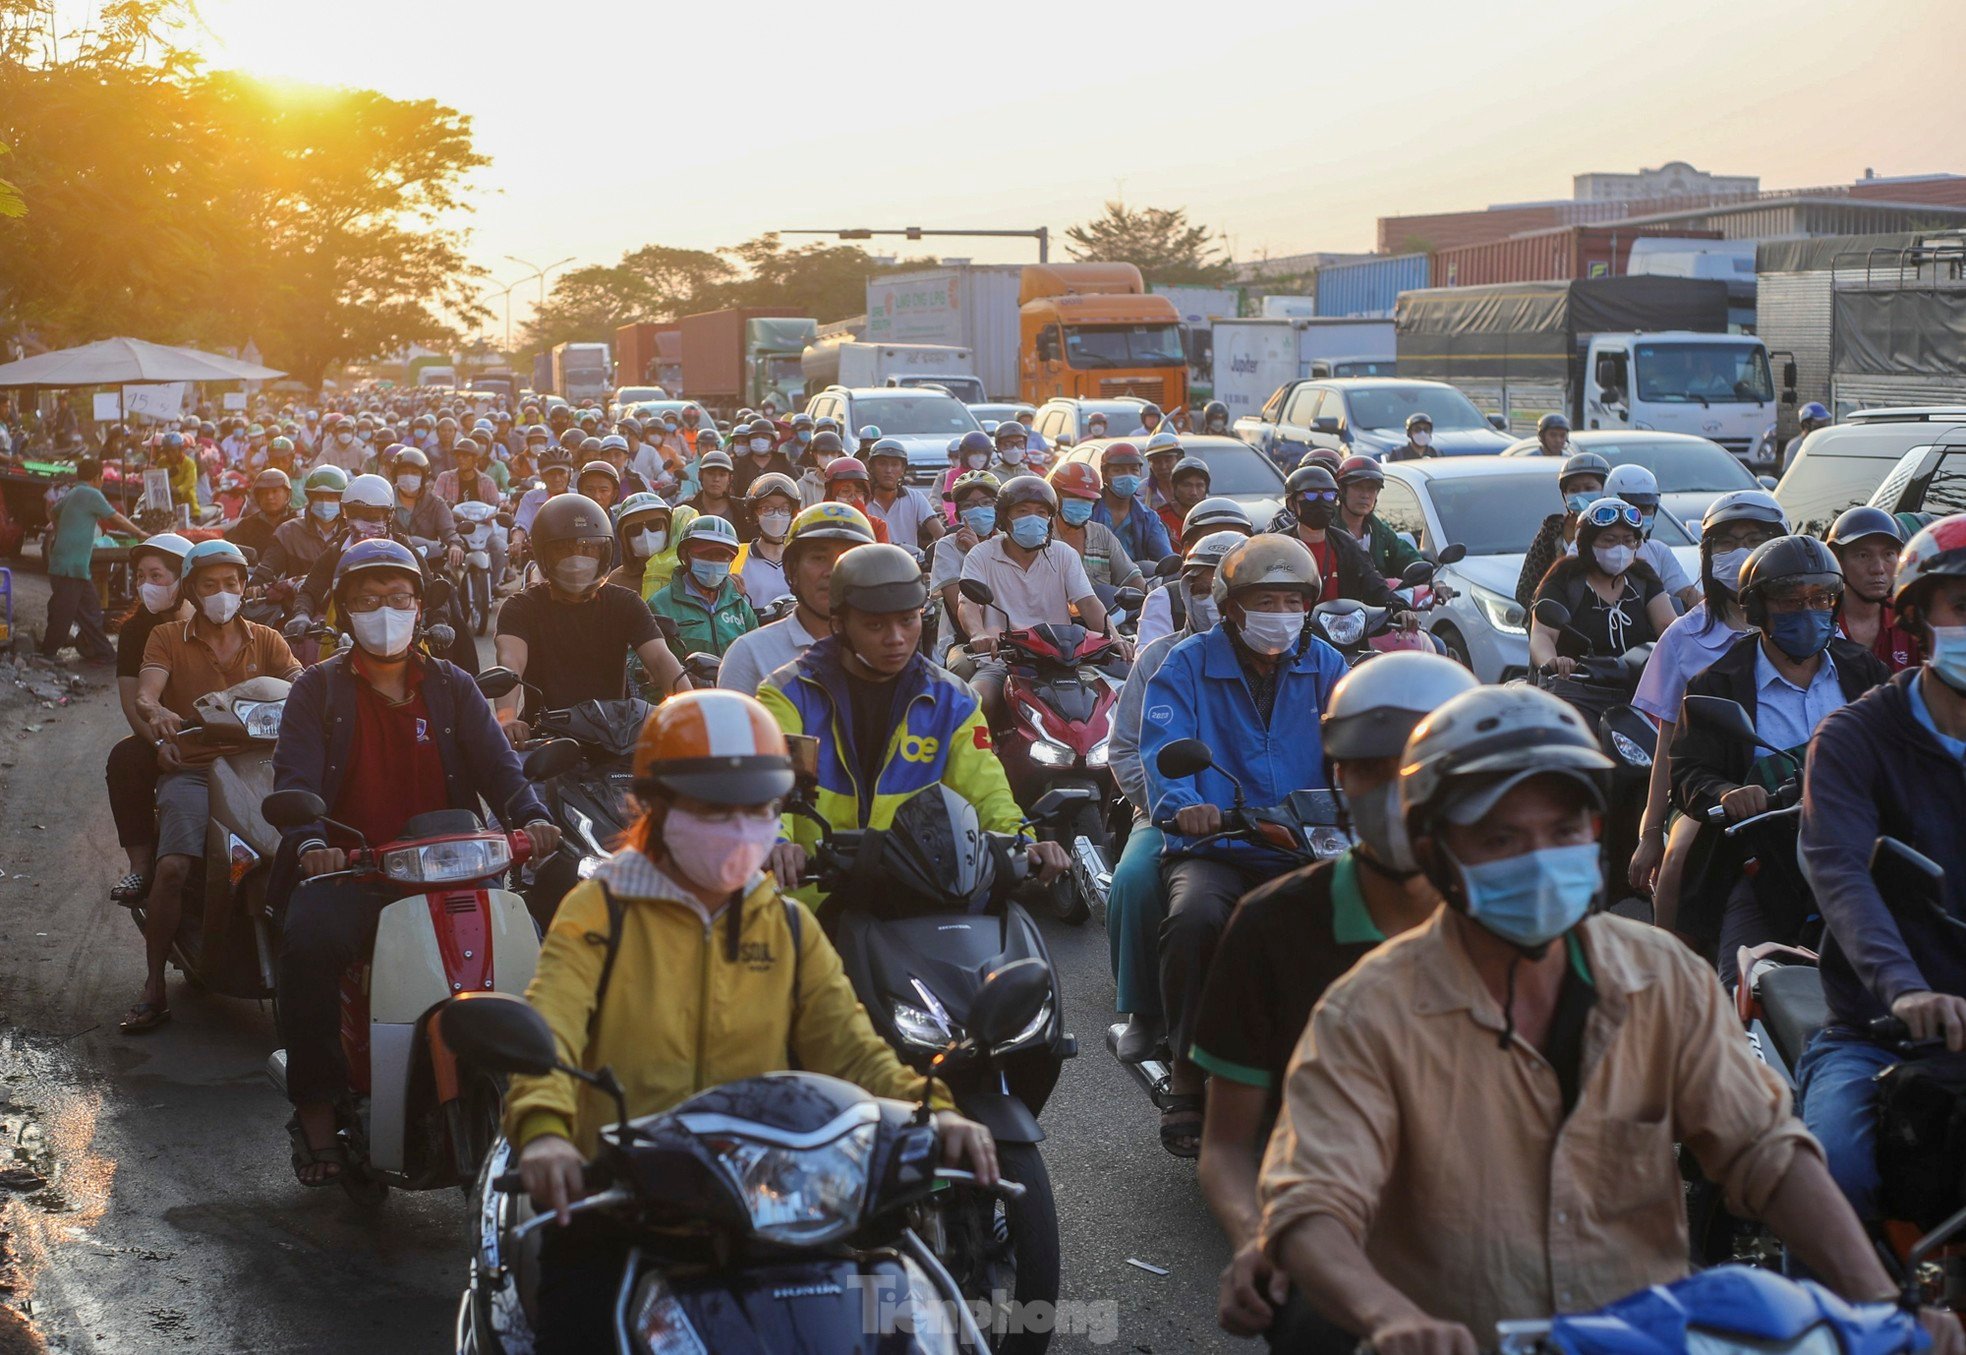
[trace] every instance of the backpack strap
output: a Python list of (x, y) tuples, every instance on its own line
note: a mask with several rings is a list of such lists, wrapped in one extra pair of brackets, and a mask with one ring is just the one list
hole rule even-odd
[(782, 898), (792, 943), (794, 963), (792, 997), (792, 1021), (788, 1023), (788, 1043), (786, 1051), (786, 1067), (792, 1070), (800, 1070), (802, 1066), (789, 1040), (789, 1032), (796, 1023), (802, 1003), (802, 932), (803, 926), (801, 910), (791, 898)]
[(1178, 574), (1174, 580), (1169, 581), (1163, 589), (1168, 595), (1173, 631), (1177, 634), (1185, 629), (1187, 618), (1187, 591)]
[(604, 961), (588, 1023), (587, 1036), (591, 1044), (608, 991), (620, 948), (625, 924), (625, 905), (603, 881), (595, 881), (601, 888), (608, 913), (609, 927)]

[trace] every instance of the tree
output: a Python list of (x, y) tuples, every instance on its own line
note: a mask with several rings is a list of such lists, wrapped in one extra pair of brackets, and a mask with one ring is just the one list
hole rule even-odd
[(729, 305), (770, 306), (828, 323), (865, 313), (867, 280), (883, 270), (880, 265), (860, 247), (814, 243), (787, 251), (776, 233), (769, 233), (719, 252), (735, 256), (746, 268), (749, 276), (727, 289)]
[[(0, 217), (17, 217), (25, 215), (27, 210), (25, 201), (16, 185), (5, 179), (0, 179)], [(0, 144), (0, 157), (10, 153), (5, 144)]]
[(1189, 225), (1185, 209), (1129, 209), (1121, 202), (1107, 202), (1103, 217), (1066, 229), (1067, 251), (1073, 259), (1090, 262), (1126, 262), (1138, 265), (1146, 281), (1168, 284), (1215, 286), (1228, 283), (1233, 275), (1227, 255), (1211, 244), (1211, 233), (1206, 227)]
[(607, 340), (618, 325), (642, 321), (663, 321), (723, 305), (722, 292), (737, 276), (736, 268), (714, 253), (648, 244), (623, 256), (619, 265), (576, 268), (560, 275), (548, 297), (527, 324), (519, 346), (522, 351), (539, 351), (563, 342)]

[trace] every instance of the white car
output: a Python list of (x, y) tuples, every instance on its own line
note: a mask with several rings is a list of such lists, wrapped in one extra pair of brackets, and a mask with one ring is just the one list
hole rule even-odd
[[(1613, 467), (1635, 463), (1651, 471), (1659, 485), (1662, 504), (1683, 522), (1698, 524), (1708, 504), (1721, 495), (1738, 490), (1775, 487), (1774, 478), (1753, 476), (1742, 460), (1719, 444), (1701, 436), (1680, 433), (1625, 430), (1584, 430), (1571, 433), (1568, 446), (1572, 453), (1588, 451), (1604, 456)], [(1518, 440), (1501, 454), (1508, 457), (1537, 456), (1543, 454), (1536, 438)]]
[[(1386, 478), (1377, 515), (1432, 556), (1452, 543), (1466, 546), (1466, 557), (1439, 570), (1438, 581), (1454, 589), (1456, 596), (1426, 613), (1425, 625), (1483, 682), (1495, 683), (1525, 676), (1528, 668), (1528, 616), (1514, 595), (1527, 550), (1547, 516), (1562, 510), (1555, 478), (1562, 461), (1548, 457), (1461, 456), (1384, 463)], [(1662, 511), (1656, 518), (1652, 538), (1667, 545), (1692, 578), (1700, 577), (1698, 543), (1669, 511)]]

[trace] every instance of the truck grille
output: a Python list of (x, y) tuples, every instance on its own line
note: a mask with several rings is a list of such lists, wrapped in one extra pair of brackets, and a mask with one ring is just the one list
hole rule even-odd
[(1160, 404), (1165, 400), (1165, 383), (1163, 378), (1141, 377), (1103, 378), (1099, 384), (1100, 395), (1104, 398), (1134, 397)]

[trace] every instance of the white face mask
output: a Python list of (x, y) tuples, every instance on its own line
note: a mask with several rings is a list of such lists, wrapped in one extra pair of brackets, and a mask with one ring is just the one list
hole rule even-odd
[(594, 582), (599, 573), (600, 562), (588, 556), (572, 556), (557, 562), (553, 568), (553, 581), (565, 592), (577, 594), (584, 593)]
[(659, 553), (666, 544), (668, 532), (656, 530), (644, 530), (634, 534), (630, 539), (631, 548), (638, 558), (651, 558)]
[(416, 494), (420, 489), (422, 482), (422, 476), (415, 474), (404, 474), (396, 477), (396, 485), (399, 490), (408, 494)]
[(1212, 595), (1208, 594), (1197, 596), (1191, 594), (1188, 599), (1189, 630), (1197, 634), (1211, 629), (1220, 618)]
[(1003, 449), (1000, 454), (1001, 460), (1006, 464), (1014, 465), (1021, 464), (1025, 458), (1026, 449), (1018, 446), (1010, 446)]
[(352, 444), (355, 439), (353, 431), (338, 431), (335, 435), (337, 442), (344, 447)]
[(1636, 551), (1633, 547), (1625, 545), (1595, 546), (1594, 555), (1599, 566), (1605, 573), (1615, 576), (1623, 573), (1629, 568), (1636, 556)]
[(772, 444), (769, 438), (753, 438), (749, 440), (750, 450), (754, 453), (764, 453), (770, 451)]
[(774, 541), (782, 540), (789, 529), (792, 518), (790, 513), (774, 512), (760, 515), (757, 521), (761, 532), (768, 538)]
[(1305, 613), (1298, 611), (1284, 612), (1246, 612), (1240, 627), (1243, 642), (1255, 653), (1271, 657), (1279, 656), (1295, 648), (1299, 640), (1305, 620)]
[(171, 608), (176, 602), (176, 585), (170, 584), (143, 583), (139, 587), (139, 593), (144, 606), (150, 613), (161, 613)]
[(200, 602), (201, 609), (208, 620), (217, 625), (223, 625), (229, 622), (239, 610), (242, 602), (242, 593), (220, 592), (204, 597)]
[(1415, 446), (1426, 447), (1431, 445), (1432, 433), (1425, 429), (1416, 429), (1411, 435), (1411, 441)]
[(350, 618), (353, 635), (362, 649), (378, 658), (394, 658), (405, 652), (413, 639), (418, 613), (415, 607), (400, 610), (386, 606), (373, 612), (352, 614)]
[(987, 466), (989, 458), (986, 454), (967, 455), (966, 460), (968, 466), (972, 469), (980, 470)]
[(1711, 558), (1712, 571), (1716, 581), (1731, 592), (1739, 592), (1739, 572), (1752, 552), (1749, 548), (1741, 547), (1713, 554)]

